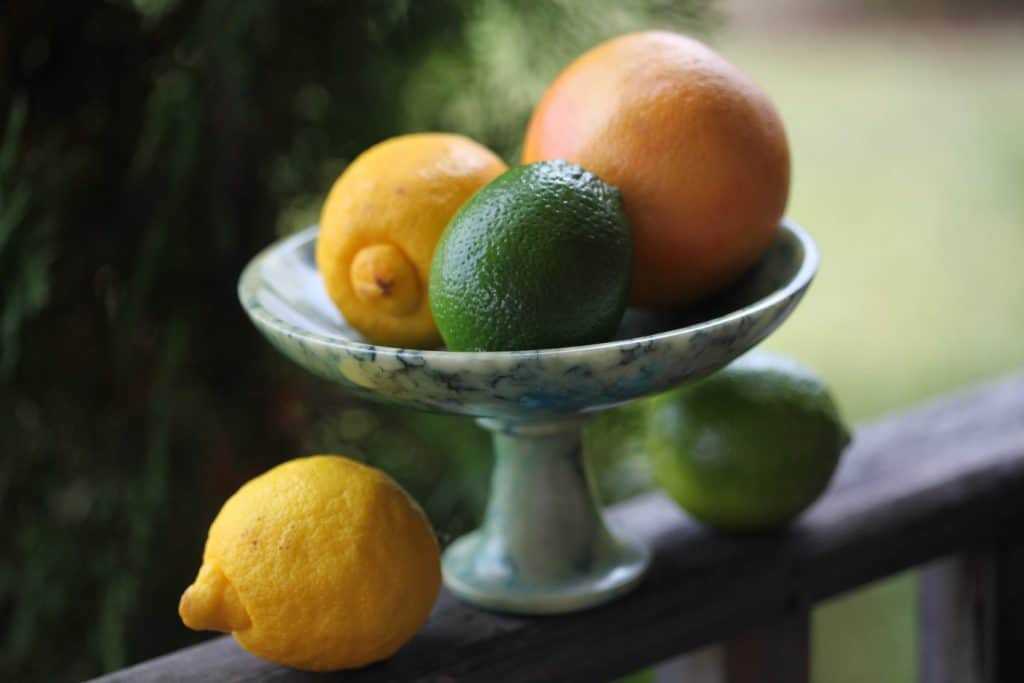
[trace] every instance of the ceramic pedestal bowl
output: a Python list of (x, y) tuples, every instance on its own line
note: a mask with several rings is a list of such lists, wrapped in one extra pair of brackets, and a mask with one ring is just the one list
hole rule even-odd
[(581, 428), (595, 412), (695, 380), (717, 370), (764, 339), (790, 314), (813, 278), (818, 264), (817, 248), (806, 232), (791, 222), (783, 222), (774, 242), (756, 265), (725, 292), (695, 309), (663, 314), (628, 312), (616, 340), (585, 346), (525, 351), (472, 353), (392, 348), (369, 344), (348, 327), (327, 295), (313, 258), (317, 227), (306, 229), (269, 247), (250, 261), (239, 282), (240, 301), (256, 326), (280, 351), (306, 369), (363, 397), (413, 408), (472, 416), (493, 435), (495, 464), (489, 501), (481, 528), (455, 541), (443, 555), (443, 573), (446, 586), (461, 598), (486, 608), (529, 614), (568, 612), (592, 606), (629, 591), (642, 577), (649, 563), (649, 550), (624, 533), (609, 528), (603, 518), (581, 451)]

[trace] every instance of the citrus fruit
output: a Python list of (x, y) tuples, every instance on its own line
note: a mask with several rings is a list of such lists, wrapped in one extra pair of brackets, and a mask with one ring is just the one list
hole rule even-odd
[(491, 151), (464, 136), (438, 133), (401, 135), (373, 146), (354, 160), (334, 184), (323, 207), (316, 249), (316, 262), (329, 295), (350, 325), (374, 344), (428, 349), (441, 343), (427, 300), (427, 279), (434, 247), (451, 216), (474, 192), (506, 169), (506, 165)]
[(393, 480), (380, 471), (340, 456), (321, 455), (289, 461), (244, 484), (224, 505), (211, 526), (198, 576), (181, 597), (179, 612), (184, 623), (192, 629), (231, 632), (243, 648), (272, 662), (307, 670), (329, 670), (358, 667), (389, 657), (414, 635), (427, 618), (440, 589), (439, 548), (429, 522), (420, 507)]
[(559, 347), (603, 341), (613, 336), (625, 310), (630, 274), (631, 242), (618, 191), (579, 166), (555, 160), (510, 169), (478, 192), (452, 219), (437, 245), (429, 283), (430, 304), (444, 341), (450, 350), (489, 351)]
[(850, 436), (824, 383), (815, 373), (795, 361), (771, 354), (755, 353), (742, 358), (708, 378), (655, 397), (649, 401), (645, 439), (657, 481), (676, 502), (698, 520), (723, 530), (748, 531), (776, 527), (796, 517), (825, 490)]
[(697, 40), (669, 32), (651, 31), (620, 36), (601, 44), (576, 59), (552, 83), (534, 111), (525, 136), (522, 162), (559, 158), (578, 163), (621, 190), (628, 219), (633, 227), (634, 261), (630, 300), (636, 306), (661, 307), (684, 305), (718, 289), (753, 264), (773, 238), (786, 204), (789, 184), (789, 154), (784, 129), (777, 112), (766, 94), (737, 68)]

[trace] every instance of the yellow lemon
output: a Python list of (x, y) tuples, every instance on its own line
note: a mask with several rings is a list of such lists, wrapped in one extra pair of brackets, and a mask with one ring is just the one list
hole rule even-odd
[(438, 133), (422, 133), (396, 137), (375, 145), (356, 158), (334, 184), (323, 207), (315, 257), (328, 293), (349, 324), (375, 344), (428, 349), (442, 343), (427, 301), (427, 285), (434, 248), (450, 218), (472, 194), (507, 169), (503, 161), (488, 149), (464, 136)]
[(248, 482), (227, 501), (212, 524), (198, 575), (182, 596), (178, 613), (190, 629), (231, 632), (245, 650), (276, 663), (307, 670), (330, 670), (360, 667), (391, 656), (419, 630), (426, 620), (441, 588), (439, 546), (424, 512), (400, 486), (383, 472), (340, 456), (320, 455), (289, 461)]

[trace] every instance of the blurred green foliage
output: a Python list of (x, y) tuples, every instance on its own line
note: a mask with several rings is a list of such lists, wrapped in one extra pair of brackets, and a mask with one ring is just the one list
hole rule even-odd
[[(0, 475), (3, 553), (0, 557), (0, 680), (77, 680), (197, 641), (177, 620), (176, 601), (198, 565), (207, 526), (223, 500), (244, 481), (283, 459), (316, 451), (338, 451), (364, 459), (395, 474), (424, 504), (445, 540), (474, 525), (482, 509), (489, 466), (487, 439), (467, 420), (371, 407), (311, 378), (272, 351), (245, 320), (235, 298), (235, 280), (246, 260), (276, 236), (314, 221), (322, 196), (347, 162), (373, 142), (408, 130), (443, 129), (470, 134), (513, 161), (532, 102), (570, 57), (606, 36), (642, 26), (701, 27), (708, 14), (702, 0), (553, 0), (549, 2), (366, 0), (285, 2), (209, 0), (9, 0), (0, 7)], [(596, 454), (612, 496), (637, 490), (637, 475), (623, 476), (613, 449)]]

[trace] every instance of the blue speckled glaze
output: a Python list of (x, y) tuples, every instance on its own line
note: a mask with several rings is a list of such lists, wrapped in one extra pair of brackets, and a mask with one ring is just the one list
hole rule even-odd
[(696, 309), (661, 314), (628, 311), (616, 340), (586, 346), (525, 351), (475, 353), (403, 349), (371, 345), (348, 327), (327, 295), (314, 261), (315, 226), (270, 246), (250, 262), (239, 281), (239, 300), (259, 330), (283, 353), (308, 370), (366, 398), (422, 409), (475, 416), (494, 433), (496, 464), (485, 522), (479, 530), (456, 541), (444, 554), (445, 584), (456, 594), (483, 607), (521, 613), (550, 613), (580, 610), (620, 595), (638, 582), (649, 564), (647, 551), (634, 541), (607, 528), (592, 490), (580, 449), (580, 431), (587, 414), (707, 376), (757, 344), (778, 327), (800, 300), (818, 269), (818, 251), (805, 230), (784, 220), (777, 237), (758, 264), (728, 289)]

